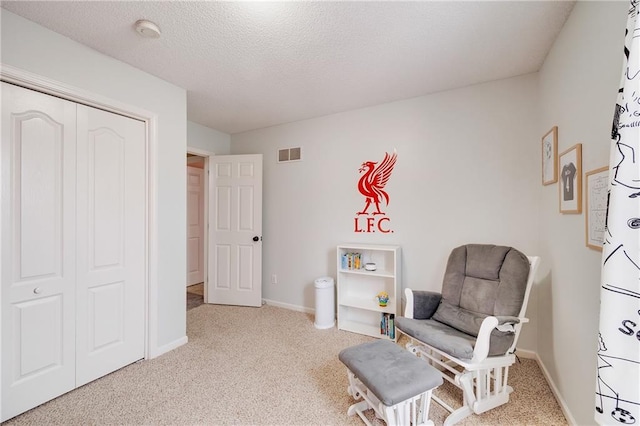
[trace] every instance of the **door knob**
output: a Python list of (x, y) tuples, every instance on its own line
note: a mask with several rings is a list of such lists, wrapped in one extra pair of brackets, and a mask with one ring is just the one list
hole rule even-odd
[(33, 291), (34, 294), (40, 294), (42, 291), (43, 290), (39, 287), (36, 287)]
[(253, 239), (254, 242), (256, 242), (260, 240), (261, 239), (257, 236), (254, 236)]

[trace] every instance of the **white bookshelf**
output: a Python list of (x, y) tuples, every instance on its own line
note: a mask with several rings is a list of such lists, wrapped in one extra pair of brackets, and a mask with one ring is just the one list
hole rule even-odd
[[(337, 246), (337, 316), (339, 329), (380, 338), (392, 338), (381, 332), (381, 320), (384, 313), (388, 317), (396, 317), (400, 314), (401, 304), (401, 250), (399, 246), (389, 245), (343, 244)], [(360, 253), (361, 264), (359, 269), (351, 269), (343, 267), (342, 256), (349, 253)], [(376, 296), (381, 291), (386, 291), (390, 297), (386, 307), (379, 306)], [(366, 263), (375, 263), (376, 271), (368, 271), (364, 269)], [(398, 335), (394, 333), (393, 341)]]

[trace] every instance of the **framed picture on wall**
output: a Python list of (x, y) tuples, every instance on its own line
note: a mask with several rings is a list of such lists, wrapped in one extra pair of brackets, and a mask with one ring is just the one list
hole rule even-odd
[(558, 127), (554, 126), (549, 132), (542, 137), (541, 147), (542, 159), (542, 185), (548, 185), (557, 182), (558, 178), (557, 174), (558, 170), (558, 154), (557, 150), (558, 142)]
[(604, 239), (609, 187), (609, 167), (605, 166), (585, 173), (586, 196), (585, 209), (585, 230), (586, 246), (593, 249), (602, 251), (602, 246)]
[(582, 210), (582, 150), (582, 144), (576, 144), (559, 155), (559, 197), (560, 213), (576, 214), (580, 214)]

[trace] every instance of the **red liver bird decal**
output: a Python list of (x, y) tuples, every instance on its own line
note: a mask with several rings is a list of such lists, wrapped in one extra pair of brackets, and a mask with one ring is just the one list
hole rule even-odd
[(395, 151), (391, 156), (387, 152), (382, 162), (376, 167), (377, 162), (368, 161), (364, 162), (359, 170), (360, 173), (364, 172), (358, 183), (358, 189), (362, 195), (366, 198), (366, 203), (364, 209), (356, 214), (360, 215), (363, 214), (368, 214), (367, 211), (373, 202), (377, 210), (372, 215), (381, 214), (386, 214), (380, 210), (380, 202), (384, 201), (387, 206), (389, 202), (389, 197), (387, 193), (384, 189), (390, 177), (396, 162), (397, 156)]

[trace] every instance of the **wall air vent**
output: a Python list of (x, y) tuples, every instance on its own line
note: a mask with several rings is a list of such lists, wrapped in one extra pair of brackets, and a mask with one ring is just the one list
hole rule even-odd
[(302, 161), (302, 151), (301, 147), (296, 147), (292, 148), (278, 149), (278, 163), (288, 162), (295, 161)]

